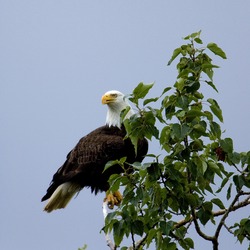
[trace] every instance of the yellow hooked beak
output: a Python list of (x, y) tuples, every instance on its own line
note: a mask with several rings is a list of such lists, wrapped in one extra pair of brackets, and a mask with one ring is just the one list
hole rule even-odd
[(108, 104), (114, 102), (116, 99), (117, 95), (113, 94), (106, 94), (102, 96), (102, 104)]

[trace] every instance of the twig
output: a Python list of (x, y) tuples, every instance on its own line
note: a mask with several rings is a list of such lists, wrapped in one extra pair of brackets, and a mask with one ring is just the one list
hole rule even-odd
[[(116, 246), (112, 241), (108, 233), (105, 233), (105, 237), (107, 244), (108, 247), (112, 250), (116, 250), (117, 248)], [(104, 222), (108, 213), (108, 201), (104, 201), (103, 204), (102, 208), (103, 210)]]
[(233, 235), (234, 235), (234, 232), (230, 229), (232, 228), (228, 227), (224, 222), (224, 226), (229, 233)]
[(234, 168), (240, 173), (242, 174), (244, 171), (242, 171), (238, 168), (236, 164), (232, 163), (231, 163)]
[(131, 227), (131, 231), (132, 243), (133, 249), (135, 249), (135, 246), (136, 242), (135, 244), (134, 234), (132, 229)]

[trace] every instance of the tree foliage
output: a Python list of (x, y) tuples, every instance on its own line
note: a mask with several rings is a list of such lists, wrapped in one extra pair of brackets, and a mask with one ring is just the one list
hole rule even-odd
[[(136, 162), (132, 165), (134, 172), (126, 172), (122, 175), (114, 175), (110, 177), (111, 192), (123, 186), (124, 190), (123, 194), (124, 198), (120, 207), (106, 216), (104, 231), (107, 233), (112, 231), (115, 245), (123, 250), (128, 249), (145, 249), (152, 245), (157, 249), (195, 249), (195, 238), (190, 238), (189, 230), (192, 225), (200, 237), (205, 240), (210, 241), (214, 249), (218, 249), (221, 230), (224, 226), (232, 236), (237, 238), (240, 243), (250, 239), (250, 217), (244, 218), (232, 225), (228, 225), (227, 220), (235, 211), (250, 204), (250, 173), (250, 152), (235, 152), (232, 138), (224, 138), (221, 126), (223, 119), (222, 111), (216, 99), (205, 97), (201, 90), (203, 85), (207, 85), (218, 92), (213, 79), (214, 69), (219, 67), (214, 65), (208, 53), (226, 59), (226, 55), (216, 43), (210, 43), (205, 46), (200, 37), (200, 32), (196, 32), (184, 38), (185, 44), (174, 50), (169, 65), (178, 59), (176, 81), (172, 87), (166, 87), (158, 97), (147, 98), (148, 93), (154, 85), (141, 83), (135, 88), (129, 99), (134, 103), (138, 110), (139, 115), (135, 115), (124, 121), (128, 137), (130, 137), (136, 148), (136, 140), (144, 136), (150, 140), (155, 139), (160, 146), (161, 150), (158, 155), (150, 154), (146, 157), (145, 163)], [(212, 224), (215, 231), (211, 234), (206, 233), (204, 225)], [(131, 246), (122, 246), (124, 237), (131, 239)], [(123, 166), (125, 158), (118, 163)]]

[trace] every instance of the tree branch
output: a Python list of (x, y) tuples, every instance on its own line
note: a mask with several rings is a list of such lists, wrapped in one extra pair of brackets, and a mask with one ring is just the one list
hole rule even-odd
[(204, 234), (200, 228), (198, 221), (196, 217), (196, 213), (194, 209), (192, 207), (192, 212), (191, 210), (192, 214), (193, 220), (195, 227), (197, 233), (204, 239), (209, 241), (213, 241), (214, 239), (214, 237), (207, 235), (205, 233)]
[(147, 236), (146, 234), (144, 237), (136, 242), (135, 241), (135, 245), (134, 243), (133, 246), (128, 247), (128, 250), (135, 250), (139, 249), (140, 246), (142, 246), (144, 241), (146, 240)]
[[(106, 234), (105, 232), (105, 237), (107, 244), (107, 245), (110, 249), (111, 250), (116, 250), (117, 248), (117, 247), (112, 241), (108, 233)], [(103, 210), (104, 222), (108, 213), (108, 201), (104, 201), (103, 204), (102, 208)]]
[(231, 207), (230, 208), (230, 205), (228, 209), (217, 210), (219, 211), (213, 212), (213, 214), (215, 217), (218, 216), (225, 214), (228, 210), (230, 210), (229, 212), (235, 211), (239, 209), (248, 205), (250, 205), (250, 196), (249, 193), (243, 193), (245, 192), (241, 193), (239, 197), (238, 198), (241, 196), (245, 195), (249, 195), (247, 198), (235, 205)]
[(245, 206), (246, 205), (250, 202), (250, 198), (249, 196), (242, 202), (240, 207), (239, 206), (240, 202), (238, 205), (235, 205), (238, 200), (240, 196), (244, 195), (244, 192), (240, 191), (236, 194), (236, 195), (231, 204), (228, 208), (229, 209), (226, 209), (224, 214), (221, 219), (215, 232), (213, 244), (214, 248), (214, 250), (217, 250), (218, 248), (218, 239), (222, 226), (225, 225), (225, 221), (228, 216), (230, 212), (234, 211), (238, 208)]
[[(226, 209), (222, 209), (211, 213), (214, 215), (212, 216), (216, 217), (220, 216), (226, 213), (226, 212), (230, 208), (229, 212), (235, 211), (239, 209), (248, 205), (250, 205), (250, 196), (249, 193), (245, 192), (247, 193), (242, 193), (241, 196), (244, 195), (249, 195), (247, 198), (235, 205), (233, 207)], [(180, 228), (180, 227), (185, 225), (193, 221), (193, 216), (191, 216), (187, 219), (180, 220), (176, 225), (175, 223), (175, 228)]]
[[(239, 192), (235, 197), (231, 204), (227, 209), (223, 209), (213, 212), (212, 213), (214, 217), (216, 217), (224, 215), (221, 219), (214, 236), (209, 236), (202, 232), (196, 218), (196, 213), (193, 209), (192, 214), (188, 219), (184, 219), (175, 224), (174, 228), (179, 228), (182, 226), (186, 225), (186, 224), (194, 222), (196, 230), (199, 235), (206, 240), (214, 242), (217, 241), (214, 239), (218, 238), (221, 228), (223, 225), (227, 228), (225, 224), (225, 221), (230, 212), (236, 211), (237, 210), (243, 207), (250, 205), (250, 192)], [(136, 242), (133, 242), (133, 246), (129, 246), (128, 250), (134, 250), (139, 249), (140, 245), (141, 247), (148, 236), (146, 234), (144, 237)], [(105, 234), (105, 238), (107, 243), (107, 245), (110, 249), (111, 250), (117, 250), (117, 246), (115, 245), (111, 239), (109, 234)], [(108, 213), (108, 206), (107, 202), (103, 202), (103, 211), (104, 221)], [(238, 200), (240, 196), (244, 196), (242, 195), (247, 195), (247, 198), (246, 198), (242, 201), (235, 204)], [(215, 248), (213, 249), (217, 249), (219, 248)]]

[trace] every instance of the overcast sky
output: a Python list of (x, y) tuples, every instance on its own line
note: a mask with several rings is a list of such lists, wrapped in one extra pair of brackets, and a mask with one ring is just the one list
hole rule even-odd
[[(39, 201), (45, 193), (53, 174), (64, 161), (67, 154), (74, 146), (80, 138), (105, 122), (107, 106), (101, 105), (101, 95), (108, 90), (117, 89), (128, 95), (141, 80), (146, 83), (155, 82), (151, 95), (156, 97), (162, 89), (173, 84), (177, 73), (174, 65), (167, 67), (167, 63), (174, 49), (183, 43), (182, 37), (202, 29), (202, 39), (204, 43), (215, 42), (226, 51), (228, 60), (216, 58), (214, 62), (222, 67), (215, 72), (215, 81), (220, 94), (211, 93), (223, 108), (225, 136), (233, 138), (236, 151), (249, 151), (250, 97), (249, 77), (250, 65), (250, 4), (249, 0), (229, 1), (212, 0), (208, 1), (126, 0), (87, 0), (0, 0), (0, 100), (1, 128), (0, 132), (1, 162), (0, 186), (1, 194), (0, 219), (0, 249), (9, 250), (75, 250), (87, 243), (88, 250), (107, 249), (104, 235), (99, 232), (103, 225), (102, 204), (104, 194), (93, 196), (88, 189), (82, 191), (76, 199), (72, 200), (66, 209), (48, 214), (43, 211), (44, 204)], [(236, 250), (235, 239), (231, 239), (225, 232), (220, 249)], [(195, 249), (211, 249), (211, 245), (198, 241)], [(151, 150), (159, 153), (160, 149), (151, 145)], [(238, 249), (246, 249), (246, 245), (237, 245)]]

